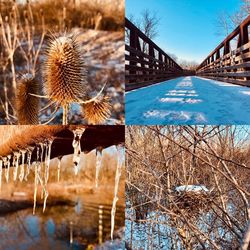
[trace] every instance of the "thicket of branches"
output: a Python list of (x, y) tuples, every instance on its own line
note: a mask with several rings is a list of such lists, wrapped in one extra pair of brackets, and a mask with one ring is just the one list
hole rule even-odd
[(237, 10), (232, 14), (230, 14), (224, 11), (219, 14), (216, 21), (217, 30), (216, 35), (224, 37), (230, 34), (236, 27), (240, 25), (243, 20), (250, 14), (250, 1), (248, 0), (241, 0), (241, 6), (239, 10)]
[[(250, 146), (249, 142), (250, 128), (242, 126), (161, 126), (139, 127), (140, 126), (127, 127), (126, 136), (127, 164), (126, 193), (127, 207), (126, 224), (127, 228), (126, 241), (128, 248), (137, 249), (159, 249), (163, 248), (168, 249), (235, 249), (240, 246), (246, 250), (249, 242), (249, 228), (250, 215), (249, 202), (250, 188), (249, 184), (250, 172)], [(204, 185), (210, 192), (186, 193), (179, 194), (175, 188), (182, 185)]]

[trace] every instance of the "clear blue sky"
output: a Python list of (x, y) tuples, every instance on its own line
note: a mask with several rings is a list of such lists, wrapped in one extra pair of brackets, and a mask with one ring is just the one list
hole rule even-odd
[(216, 26), (216, 20), (219, 14), (223, 12), (231, 14), (238, 10), (241, 5), (241, 0), (126, 0), (126, 17), (133, 15), (136, 20), (141, 14), (143, 10), (148, 9), (154, 12), (156, 12), (160, 19), (159, 28), (159, 35), (154, 39), (155, 43), (165, 51), (175, 54), (179, 59), (194, 60), (201, 63), (205, 58), (224, 38), (215, 34), (219, 30)]

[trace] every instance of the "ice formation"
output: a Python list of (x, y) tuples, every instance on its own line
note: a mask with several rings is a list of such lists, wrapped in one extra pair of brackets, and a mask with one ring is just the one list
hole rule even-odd
[(74, 139), (73, 140), (72, 145), (74, 149), (73, 160), (74, 165), (74, 169), (75, 175), (77, 175), (79, 171), (80, 165), (80, 161), (81, 147), (80, 142), (83, 132), (84, 134), (85, 128), (78, 128), (74, 130), (73, 131), (74, 135)]
[(34, 196), (33, 211), (33, 215), (35, 214), (36, 204), (37, 191), (38, 185), (38, 164), (36, 161), (35, 166), (35, 171), (34, 186)]
[(99, 173), (101, 168), (102, 162), (102, 147), (101, 149), (100, 147), (96, 149), (96, 172), (95, 183), (96, 187), (98, 187), (98, 183)]
[(34, 147), (29, 147), (27, 151), (27, 164), (25, 177), (24, 178), (26, 182), (27, 180), (27, 178), (30, 172), (31, 163), (31, 159), (32, 153), (34, 149)]
[(57, 179), (58, 183), (60, 180), (60, 176), (61, 166), (61, 162), (62, 156), (59, 156), (58, 159), (57, 172)]
[(124, 159), (124, 146), (122, 145), (118, 145), (117, 148), (117, 166), (115, 178), (115, 186), (113, 202), (112, 206), (111, 215), (111, 240), (113, 240), (114, 227), (115, 223), (115, 222), (116, 204), (118, 200), (118, 194), (119, 182), (122, 171), (122, 166)]
[(24, 164), (25, 158), (26, 150), (20, 150), (22, 158), (22, 160), (20, 168), (19, 180), (22, 182), (24, 178), (24, 168), (25, 164), (24, 166), (25, 162)]
[(8, 162), (8, 158), (6, 157), (1, 158), (3, 159), (3, 165), (5, 169), (5, 173), (4, 171), (5, 175), (6, 182), (8, 182), (8, 179), (9, 175), (7, 166)]
[(18, 172), (19, 164), (19, 159), (21, 155), (20, 152), (14, 152), (14, 157), (13, 166), (14, 164), (13, 177), (14, 181), (16, 181)]

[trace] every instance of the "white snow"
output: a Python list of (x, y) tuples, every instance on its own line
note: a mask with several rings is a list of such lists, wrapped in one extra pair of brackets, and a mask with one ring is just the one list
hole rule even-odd
[(203, 185), (181, 185), (183, 186), (179, 186), (175, 188), (175, 191), (180, 192), (209, 192), (209, 190)]
[(126, 93), (126, 124), (139, 124), (143, 125), (166, 124), (215, 124), (250, 124), (250, 88), (213, 80), (197, 77), (181, 77), (146, 87), (131, 91)]

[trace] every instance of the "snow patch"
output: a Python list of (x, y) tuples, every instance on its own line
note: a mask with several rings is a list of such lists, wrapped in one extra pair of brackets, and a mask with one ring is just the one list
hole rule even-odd
[(179, 102), (183, 102), (184, 98), (162, 98), (161, 97), (160, 102), (169, 102), (174, 103)]
[(250, 91), (241, 91), (239, 92), (246, 95), (250, 95)]
[(188, 98), (184, 99), (186, 98), (162, 98), (161, 97), (160, 102), (165, 103), (176, 103), (178, 102), (184, 104), (186, 103), (191, 104), (195, 104), (200, 103), (203, 101), (200, 99), (196, 99)]
[(209, 190), (203, 185), (181, 185), (183, 186), (179, 186), (175, 188), (175, 191), (180, 192), (209, 192)]

